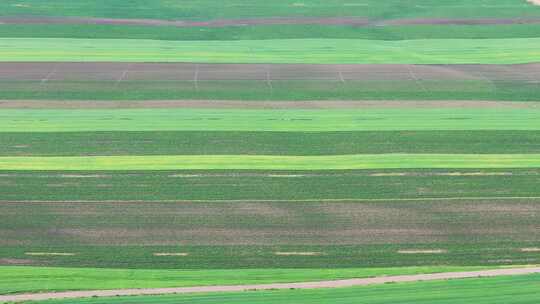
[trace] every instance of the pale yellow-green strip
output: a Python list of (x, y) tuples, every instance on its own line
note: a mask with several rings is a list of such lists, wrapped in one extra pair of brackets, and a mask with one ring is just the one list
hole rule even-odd
[(174, 155), (152, 156), (94, 156), (72, 157), (0, 157), (0, 170), (197, 170), (230, 169), (253, 170), (302, 170), (379, 169), (436, 168), (540, 168), (540, 154), (362, 154), (356, 155), (321, 156), (279, 156), (257, 155)]

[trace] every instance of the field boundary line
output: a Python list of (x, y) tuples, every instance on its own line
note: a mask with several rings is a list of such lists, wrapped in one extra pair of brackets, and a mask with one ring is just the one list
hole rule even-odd
[(411, 282), (442, 280), (505, 276), (524, 275), (540, 273), (540, 267), (532, 268), (511, 268), (477, 271), (436, 273), (430, 274), (403, 275), (355, 279), (331, 280), (310, 282), (288, 283), (263, 284), (210, 286), (194, 287), (163, 288), (129, 289), (82, 291), (23, 294), (0, 296), (0, 302), (29, 301), (56, 299), (99, 297), (130, 296), (170, 294), (225, 292), (236, 292), (260, 290), (291, 289), (305, 289), (334, 288), (364, 286), (377, 284)]

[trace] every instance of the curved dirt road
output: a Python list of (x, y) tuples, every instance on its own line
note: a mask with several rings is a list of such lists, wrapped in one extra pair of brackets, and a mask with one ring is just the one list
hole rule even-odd
[(540, 273), (540, 267), (529, 268), (512, 268), (478, 271), (426, 274), (379, 277), (374, 278), (352, 279), (312, 282), (288, 283), (265, 284), (253, 285), (221, 286), (188, 287), (170, 288), (127, 289), (109, 290), (79, 291), (48, 293), (24, 294), (0, 296), (0, 303), (44, 300), (53, 299), (99, 297), (126, 296), (170, 294), (181, 293), (197, 293), (220, 292), (279, 289), (302, 289), (325, 288), (347, 287), (389, 283), (457, 279), (500, 276), (511, 275), (522, 275)]

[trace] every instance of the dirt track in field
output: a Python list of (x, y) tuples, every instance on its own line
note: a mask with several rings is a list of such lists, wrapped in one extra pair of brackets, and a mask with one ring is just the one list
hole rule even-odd
[(149, 19), (127, 19), (105, 18), (83, 17), (0, 17), (0, 24), (81, 24), (114, 25), (157, 26), (190, 27), (217, 27), (240, 26), (267, 25), (336, 25), (359, 26), (381, 26), (404, 25), (493, 25), (516, 24), (536, 24), (540, 23), (540, 19), (536, 18), (487, 18), (469, 19), (459, 18), (455, 19), (437, 18), (400, 19), (376, 21), (372, 21), (366, 18), (356, 17), (329, 17), (325, 18), (305, 17), (282, 17), (260, 18), (232, 19), (222, 19), (206, 21), (171, 20)]
[(42, 85), (53, 82), (72, 81), (105, 81), (114, 84), (125, 82), (177, 82), (248, 81), (270, 82), (277, 81), (320, 81), (337, 82), (358, 81), (429, 81), (433, 80), (446, 81), (465, 81), (469, 80), (490, 81), (514, 81), (540, 83), (540, 63), (505, 65), (491, 64), (485, 65), (478, 64), (432, 65), (384, 64), (206, 64), (184, 63), (145, 63), (83, 62), (2, 62), (0, 66), (0, 82), (7, 81), (34, 81)]
[(522, 109), (531, 108), (540, 108), (540, 103), (536, 102), (515, 102), (493, 101), (456, 101), (452, 100), (444, 101), (239, 101), (217, 100), (160, 100), (138, 101), (88, 101), (72, 100), (68, 101), (58, 100), (0, 100), (0, 109), (121, 109), (170, 108), (183, 108), (236, 109), (359, 109), (382, 108), (501, 108), (518, 108)]
[(350, 279), (329, 281), (290, 283), (262, 284), (254, 285), (233, 285), (194, 287), (166, 288), (128, 289), (89, 291), (80, 291), (49, 293), (25, 294), (0, 296), (0, 302), (35, 301), (41, 300), (58, 299), (100, 297), (129, 296), (172, 294), (223, 292), (236, 292), (260, 290), (293, 289), (339, 288), (344, 287), (364, 286), (377, 284), (411, 282), (441, 280), (474, 278), (504, 276), (523, 275), (540, 273), (540, 267), (533, 268), (512, 268), (491, 270), (445, 273), (392, 276), (358, 279)]

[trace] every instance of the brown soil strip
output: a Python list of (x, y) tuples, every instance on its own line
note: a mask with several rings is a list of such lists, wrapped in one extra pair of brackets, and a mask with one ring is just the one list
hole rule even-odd
[[(334, 25), (357, 26), (381, 26), (404, 25), (489, 25), (512, 24), (536, 24), (540, 23), (540, 19), (536, 18), (491, 18), (469, 19), (459, 18), (455, 19), (435, 18), (399, 19), (393, 20), (371, 21), (366, 18), (358, 17), (328, 17), (324, 18), (306, 17), (282, 17), (260, 18), (232, 19), (222, 19), (206, 21), (172, 20), (148, 19), (127, 19), (105, 18), (83, 17), (0, 17), (0, 24), (84, 24), (107, 25), (155, 26), (190, 27), (218, 27), (241, 26), (268, 25)], [(529, 0), (530, 3), (536, 4), (540, 3), (538, 0)]]
[[(540, 84), (540, 63), (512, 65), (459, 65), (360, 64), (204, 64), (182, 63), (134, 63), (100, 62), (4, 62), (0, 64), (0, 81), (27, 85), (54, 86), (55, 91), (67, 85), (77, 85), (81, 82), (89, 82), (106, 86), (111, 85), (116, 86), (125, 83), (141, 85), (157, 85), (172, 88), (177, 85), (193, 89), (204, 89), (208, 86), (233, 84), (245, 82), (250, 84), (266, 86), (268, 81), (279, 84), (284, 82), (297, 81), (304, 85), (317, 85), (321, 82), (339, 84), (365, 82), (386, 83), (390, 81), (401, 81), (416, 85), (420, 81), (472, 81), (481, 83), (503, 81), (521, 82), (535, 84)], [(47, 79), (45, 84), (42, 79)]]
[(540, 102), (481, 101), (459, 101), (455, 100), (439, 101), (347, 101), (241, 101), (215, 100), (161, 100), (139, 101), (84, 101), (80, 100), (72, 101), (44, 100), (0, 100), (0, 109), (120, 109), (143, 108), (199, 108), (222, 109), (345, 109), (394, 108), (536, 108), (540, 107)]
[(28, 259), (26, 259), (8, 258), (0, 258), (0, 265), (30, 265), (36, 263), (32, 260)]
[(440, 280), (501, 276), (522, 275), (540, 273), (540, 267), (534, 268), (510, 268), (491, 270), (462, 272), (427, 274), (393, 276), (359, 279), (352, 279), (328, 281), (293, 283), (262, 284), (256, 285), (242, 285), (191, 287), (169, 288), (127, 289), (110, 290), (88, 291), (80, 291), (49, 293), (24, 294), (0, 296), (0, 302), (10, 302), (33, 301), (57, 299), (101, 297), (128, 296), (146, 295), (198, 293), (223, 292), (235, 292), (259, 290), (292, 289), (305, 289), (328, 288), (363, 286), (377, 284), (409, 282)]

